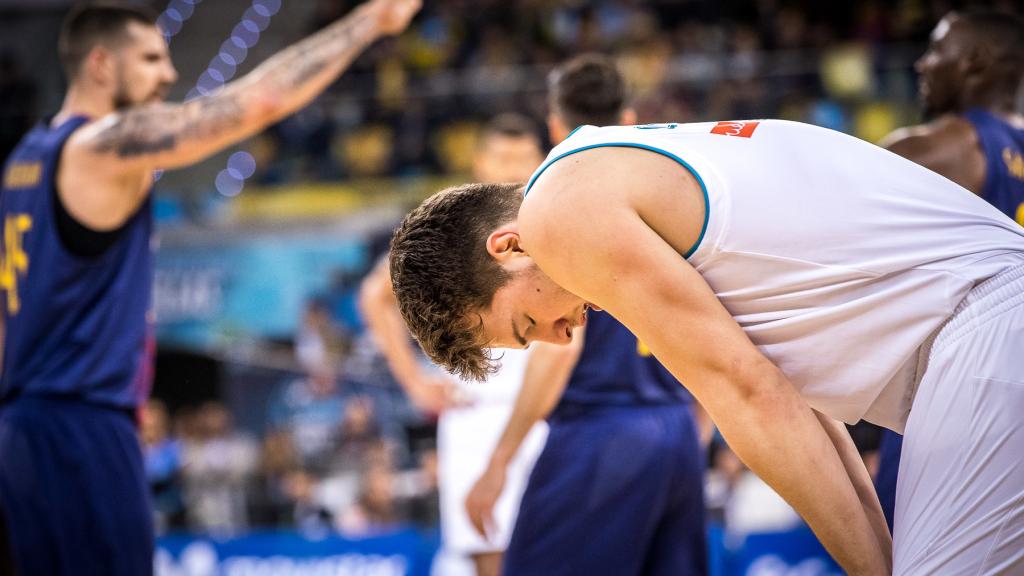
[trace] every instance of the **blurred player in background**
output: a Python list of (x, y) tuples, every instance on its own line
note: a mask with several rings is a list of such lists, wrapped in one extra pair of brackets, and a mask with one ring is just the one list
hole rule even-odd
[[(1024, 118), (1019, 107), (1020, 90), (1024, 81), (1024, 19), (1015, 15), (987, 12), (951, 13), (942, 19), (932, 33), (928, 50), (914, 65), (919, 74), (920, 94), (925, 114), (933, 120), (926, 124), (899, 129), (884, 139), (881, 145), (958, 183), (987, 201), (1020, 224), (1024, 225)], [(891, 530), (897, 496), (897, 483), (902, 437), (891, 431), (883, 431), (879, 467), (875, 482), (881, 503)]]
[(324, 30), (280, 52), (248, 74), (212, 95), (179, 104), (161, 103), (177, 76), (155, 15), (135, 6), (107, 3), (73, 9), (63, 24), (58, 47), (69, 85), (61, 110), (31, 130), (11, 155), (4, 170), (0, 212), (4, 226), (2, 267), (4, 352), (0, 397), (0, 517), (6, 526), (1, 573), (22, 575), (141, 575), (153, 572), (153, 521), (133, 414), (148, 396), (153, 347), (151, 299), (153, 222), (149, 196), (155, 170), (185, 167), (251, 135), (306, 105), (345, 70), (351, 61), (378, 37), (403, 31), (419, 7), (419, 0), (373, 0)]
[[(593, 313), (568, 347), (539, 343), (532, 346), (525, 379), (513, 412), (484, 472), (469, 494), (466, 507), (473, 524), (482, 535), (493, 523), (492, 510), (504, 487), (507, 467), (533, 423), (546, 417), (549, 422), (549, 439), (530, 477), (504, 563), (505, 575), (685, 575), (706, 573), (702, 454), (687, 392), (630, 331), (606, 313)], [(553, 142), (562, 142), (576, 126), (634, 124), (637, 114), (626, 106), (626, 84), (611, 59), (595, 54), (576, 57), (554, 70), (550, 76), (548, 129)]]
[[(522, 350), (504, 350), (500, 369), (483, 383), (462, 381), (456, 384), (436, 367), (429, 366), (416, 350), (400, 314), (387, 270), (387, 260), (383, 260), (365, 280), (361, 292), (361, 303), (368, 327), (376, 338), (393, 374), (414, 403), (423, 411), (440, 414), (438, 431), (439, 482), (442, 538), (442, 561), (445, 554), (471, 557), (478, 576), (495, 576), (500, 573), (503, 552), (511, 536), (521, 495), (533, 465), (544, 444), (547, 427), (543, 424), (524, 428), (525, 446), (518, 456), (509, 462), (509, 488), (498, 503), (492, 532), (485, 537), (475, 532), (466, 514), (464, 502), (473, 481), (486, 466), (488, 457), (508, 419), (523, 379), (527, 352)], [(481, 131), (473, 161), (473, 177), (484, 182), (524, 182), (543, 159), (543, 151), (539, 134), (532, 120), (515, 114), (502, 114), (489, 121)]]

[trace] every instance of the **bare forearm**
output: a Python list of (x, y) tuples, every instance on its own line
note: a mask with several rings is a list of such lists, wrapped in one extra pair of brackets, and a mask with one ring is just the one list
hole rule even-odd
[(857, 492), (830, 438), (812, 412), (786, 381), (763, 386), (764, 393), (732, 406), (723, 414), (721, 410), (710, 412), (723, 435), (737, 455), (797, 510), (836, 560), (851, 574), (877, 574), (885, 571), (885, 557)]
[(363, 50), (380, 36), (380, 28), (369, 6), (364, 4), (356, 9), (347, 17), (332, 24), (320, 31), (278, 53), (260, 65), (240, 81), (249, 90), (255, 90), (274, 105), (274, 119), (278, 119), (303, 107), (337, 79), (340, 75)]
[(885, 517), (869, 474), (852, 439), (843, 424), (832, 419), (820, 413), (814, 412), (835, 447), (860, 500), (866, 515), (871, 525), (887, 563), (891, 564), (892, 540)]
[(392, 373), (401, 386), (410, 394), (421, 376), (421, 368), (407, 329), (398, 309), (386, 268), (378, 265), (364, 281), (360, 291), (360, 307), (368, 329), (375, 340)]
[(219, 92), (181, 104), (151, 104), (108, 116), (82, 132), (81, 138), (88, 152), (115, 161), (106, 163), (120, 170), (137, 170), (180, 167), (194, 163), (232, 144), (258, 133), (269, 125), (305, 106), (334, 81), (367, 46), (380, 36), (380, 26), (371, 8), (364, 4), (347, 17), (276, 54), (245, 76), (227, 85)]

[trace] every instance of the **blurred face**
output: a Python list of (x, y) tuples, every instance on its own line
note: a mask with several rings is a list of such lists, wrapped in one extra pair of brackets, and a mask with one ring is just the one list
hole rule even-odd
[(964, 23), (958, 23), (957, 16), (946, 16), (932, 32), (928, 49), (925, 53), (914, 65), (919, 77), (919, 96), (925, 109), (926, 116), (938, 115), (957, 110), (959, 105), (959, 93), (964, 80), (961, 64), (963, 60), (966, 32)]
[(527, 180), (544, 159), (538, 140), (530, 136), (513, 137), (500, 134), (488, 135), (478, 150), (474, 159), (474, 177), (478, 182), (489, 183), (520, 182)]
[(148, 402), (141, 414), (140, 426), (141, 436), (146, 444), (154, 444), (166, 438), (168, 429), (167, 415), (162, 405), (154, 402)]
[(514, 272), (512, 279), (496, 291), (491, 307), (481, 314), (485, 335), (492, 348), (524, 348), (534, 341), (567, 344), (572, 341), (574, 328), (585, 325), (589, 305), (580, 298), (558, 286), (527, 257), (522, 262), (510, 265), (519, 269)]
[(131, 21), (126, 30), (126, 38), (114, 53), (115, 75), (114, 108), (119, 109), (141, 104), (161, 101), (166, 98), (170, 89), (177, 79), (177, 73), (171, 61), (166, 41), (158, 28)]

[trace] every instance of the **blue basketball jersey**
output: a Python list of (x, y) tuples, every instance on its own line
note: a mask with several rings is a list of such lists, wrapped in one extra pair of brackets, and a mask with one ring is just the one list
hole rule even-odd
[(624, 326), (606, 312), (589, 311), (583, 350), (556, 411), (575, 406), (610, 405), (643, 405), (690, 402), (690, 396), (686, 389), (654, 357), (644, 344)]
[(153, 228), (149, 197), (135, 214), (125, 223), (113, 245), (93, 259), (76, 256), (63, 245), (57, 226), (56, 172), (64, 142), (88, 120), (77, 116), (55, 127), (40, 123), (24, 138), (6, 162), (0, 194), (0, 218), (4, 230), (0, 238), (0, 291), (5, 327), (3, 370), (0, 380), (0, 402), (9, 402), (21, 396), (62, 396), (122, 408), (135, 408), (148, 396), (154, 345), (150, 308), (152, 277), (151, 237)]
[(981, 197), (1021, 225), (1024, 225), (1024, 130), (1016, 128), (990, 112), (979, 109), (971, 109), (964, 114), (965, 118), (972, 123), (977, 133), (981, 148), (986, 158), (986, 177)]

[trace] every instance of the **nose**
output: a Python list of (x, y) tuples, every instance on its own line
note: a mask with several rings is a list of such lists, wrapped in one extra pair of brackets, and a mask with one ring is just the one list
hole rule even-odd
[(552, 338), (550, 342), (561, 345), (569, 344), (572, 339), (572, 327), (568, 321), (564, 319), (560, 319), (554, 323), (552, 333)]
[(929, 64), (930, 52), (926, 52), (915, 61), (914, 66), (915, 71), (919, 74), (923, 74), (926, 70)]
[(174, 84), (178, 79), (178, 73), (176, 69), (172, 63), (168, 62), (165, 72), (164, 78), (164, 82), (168, 84)]

